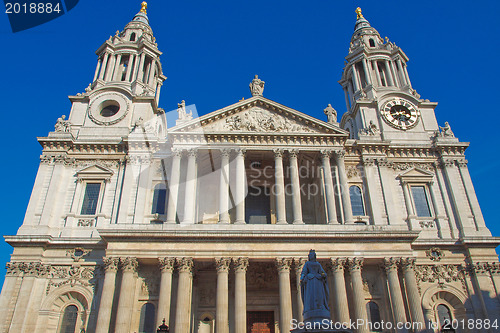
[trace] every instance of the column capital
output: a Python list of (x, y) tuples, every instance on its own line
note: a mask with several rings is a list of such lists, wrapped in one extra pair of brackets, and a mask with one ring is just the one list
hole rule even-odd
[(356, 257), (350, 257), (352, 258), (347, 258), (346, 262), (347, 266), (350, 272), (357, 271), (361, 271), (364, 262), (364, 258)]
[(233, 258), (233, 261), (235, 269), (238, 272), (246, 272), (247, 269), (249, 264), (249, 259), (246, 257), (240, 257), (236, 258)]
[(301, 257), (299, 258), (294, 258), (293, 260), (295, 267), (296, 274), (297, 273), (301, 273), (303, 268), (303, 267), (308, 260), (307, 258)]
[(216, 266), (217, 273), (225, 273), (229, 272), (229, 268), (231, 260), (230, 258), (224, 258), (218, 257), (220, 258), (215, 258)]
[(183, 151), (185, 151), (181, 148), (172, 148), (172, 153), (174, 157), (178, 157), (181, 158), (183, 154)]
[(397, 271), (399, 265), (401, 261), (401, 258), (398, 258), (390, 257), (388, 258), (384, 258), (383, 261), (382, 267), (387, 273), (391, 271)]
[(297, 149), (289, 149), (288, 152), (290, 158), (297, 158), (298, 156), (299, 150)]
[(236, 155), (239, 156), (245, 157), (246, 153), (246, 149), (242, 148), (238, 148), (240, 149), (235, 149)]
[(137, 258), (133, 257), (125, 257), (127, 258), (122, 258), (120, 259), (121, 265), (121, 269), (125, 272), (136, 272), (138, 267), (138, 263)]
[(363, 165), (367, 167), (375, 166), (375, 163), (376, 159), (372, 157), (363, 157)]
[(277, 148), (273, 149), (275, 159), (278, 158), (282, 158), (284, 153), (284, 149), (280, 148)]
[(333, 151), (333, 152), (335, 156), (338, 160), (344, 160), (345, 156), (345, 150), (337, 150)]
[(193, 258), (189, 257), (181, 257), (183, 258), (178, 258), (176, 259), (178, 266), (179, 272), (185, 272), (192, 273), (193, 271), (194, 263)]
[(292, 258), (288, 258), (280, 257), (281, 258), (276, 258), (276, 265), (279, 272), (288, 272), (290, 271), (290, 267), (292, 262)]
[(332, 156), (333, 152), (332, 150), (331, 150), (324, 149), (320, 150), (321, 157), (324, 159), (328, 159)]
[(176, 258), (170, 257), (165, 257), (161, 258), (158, 258), (159, 263), (159, 267), (162, 273), (163, 272), (168, 272), (172, 273), (174, 269), (175, 259)]
[(119, 258), (115, 257), (103, 257), (103, 263), (104, 269), (107, 273), (107, 271), (112, 271), (116, 272), (118, 270), (119, 262)]
[(188, 156), (191, 157), (192, 157), (196, 158), (198, 153), (198, 150), (195, 148), (191, 148), (193, 149), (189, 149), (188, 152)]
[(401, 258), (400, 263), (401, 266), (404, 272), (405, 271), (414, 270), (415, 268), (416, 259), (411, 257), (406, 257), (408, 258)]
[(340, 257), (332, 258), (334, 257), (330, 258), (329, 263), (332, 271), (335, 272), (343, 271), (347, 261), (347, 258)]
[(229, 158), (231, 149), (227, 148), (222, 148), (221, 150), (220, 148), (221, 156), (224, 157)]

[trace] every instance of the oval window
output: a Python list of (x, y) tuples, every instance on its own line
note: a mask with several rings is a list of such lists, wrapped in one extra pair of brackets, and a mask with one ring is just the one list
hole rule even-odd
[(101, 103), (100, 111), (100, 115), (104, 117), (111, 117), (118, 113), (119, 109), (120, 111), (120, 106), (118, 102), (112, 100), (108, 100)]

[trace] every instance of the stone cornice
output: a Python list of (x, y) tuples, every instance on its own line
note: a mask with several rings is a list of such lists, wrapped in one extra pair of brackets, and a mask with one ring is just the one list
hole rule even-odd
[[(214, 241), (218, 242), (240, 240), (244, 240), (275, 241), (279, 242), (289, 240), (305, 239), (310, 240), (333, 240), (349, 242), (356, 240), (375, 240), (378, 242), (393, 242), (402, 243), (415, 240), (419, 232), (413, 231), (385, 228), (378, 230), (370, 226), (351, 226), (342, 230), (338, 228), (334, 229), (327, 225), (323, 228), (298, 226), (274, 226), (271, 228), (249, 229), (247, 224), (243, 226), (233, 225), (229, 225), (230, 228), (200, 228), (195, 226), (191, 227), (169, 227), (170, 230), (162, 230), (160, 225), (156, 230), (132, 229), (98, 229), (100, 235), (105, 242), (111, 242), (131, 240), (138, 241), (146, 238), (149, 242), (159, 241), (163, 242), (167, 239), (174, 239), (179, 242), (195, 242)], [(203, 227), (207, 226), (199, 225)]]

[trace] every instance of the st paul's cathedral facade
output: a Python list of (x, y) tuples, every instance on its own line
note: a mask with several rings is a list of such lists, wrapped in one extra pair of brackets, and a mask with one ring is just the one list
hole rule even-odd
[(264, 97), (265, 83), (257, 76), (250, 82), (251, 97), (197, 118), (183, 100), (178, 104), (176, 124), (167, 124), (165, 112), (158, 104), (164, 77), (159, 52), (144, 5), (123, 30), (110, 38), (97, 50), (98, 60), (93, 82), (83, 93), (70, 97), (72, 107), (68, 118), (58, 118), (54, 131), (37, 139), (44, 149), (23, 224), (15, 236), (4, 236), (13, 249), (0, 298), (0, 332), (19, 333), (113, 333), (154, 332), (163, 321), (176, 333), (226, 333), (287, 332), (303, 319), (299, 276), (311, 248), (327, 273), (331, 318), (334, 323), (364, 322), (350, 328), (357, 332), (432, 332), (441, 330), (446, 320), (459, 324), (455, 332), (489, 332), (500, 319), (500, 267), (495, 250), (500, 241), (487, 230), (463, 154), (469, 145), (455, 137), (449, 124), (439, 127), (434, 112), (437, 103), (421, 98), (412, 87), (407, 70), (408, 57), (396, 44), (380, 36), (359, 11), (340, 83), (345, 93), (346, 112), (338, 120), (335, 108), (325, 106), (325, 122)]

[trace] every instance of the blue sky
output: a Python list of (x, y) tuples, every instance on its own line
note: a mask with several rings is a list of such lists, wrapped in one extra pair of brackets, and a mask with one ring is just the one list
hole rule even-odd
[[(248, 84), (256, 73), (266, 82), (265, 96), (278, 102), (326, 121), (322, 111), (329, 102), (342, 114), (345, 110), (343, 91), (338, 84), (355, 22), (355, 8), (361, 5), (364, 15), (383, 37), (387, 36), (409, 55), (408, 70), (413, 86), (423, 98), (438, 102), (436, 113), (440, 126), (448, 121), (459, 140), (472, 143), (466, 154), (471, 175), (487, 225), (495, 236), (500, 236), (495, 189), (499, 189), (497, 133), (498, 125), (496, 103), (500, 67), (498, 63), (500, 26), (496, 17), (500, 9), (500, 1), (428, 1), (378, 1), (272, 0), (235, 1), (219, 0), (210, 2), (198, 0), (172, 1), (149, 0), (148, 16), (161, 51), (164, 73), (168, 78), (162, 89), (160, 104), (165, 110), (173, 110), (183, 98), (189, 104), (195, 104), (200, 115), (207, 113), (249, 97)], [(38, 167), (41, 148), (35, 137), (47, 135), (62, 114), (69, 115), (70, 103), (66, 96), (83, 92), (93, 77), (97, 58), (94, 52), (109, 36), (122, 29), (140, 8), (140, 1), (97, 1), (82, 0), (71, 12), (44, 25), (15, 34), (11, 32), (6, 13), (0, 19), (2, 79), (0, 92), (1, 102), (3, 155), (0, 167), (4, 175), (0, 202), (2, 214), (0, 235), (14, 235), (22, 222)], [(10, 260), (11, 246), (0, 240), (0, 283), (5, 273), (4, 263)]]

